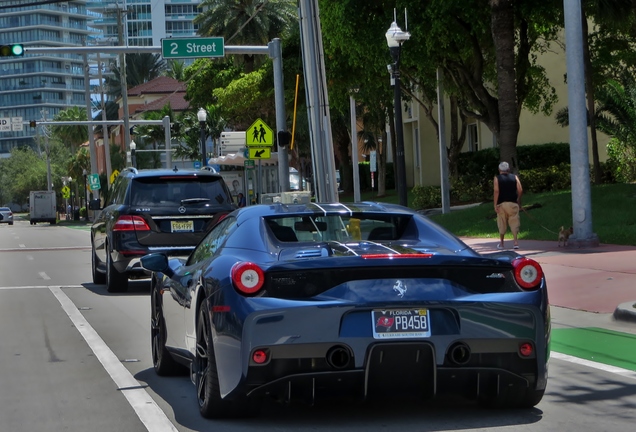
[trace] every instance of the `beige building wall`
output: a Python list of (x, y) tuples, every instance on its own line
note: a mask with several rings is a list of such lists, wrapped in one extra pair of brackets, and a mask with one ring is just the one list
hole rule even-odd
[[(565, 52), (560, 44), (552, 44), (551, 49), (540, 58), (540, 64), (544, 67), (551, 85), (555, 88), (558, 100), (553, 107), (553, 111), (548, 117), (541, 112), (534, 114), (524, 109), (520, 117), (520, 129), (517, 146), (569, 142), (569, 127), (562, 127), (556, 123), (555, 113), (567, 105), (567, 85), (565, 81), (566, 67)], [(440, 185), (440, 156), (436, 132), (432, 124), (420, 111), (417, 102), (412, 102), (403, 114), (406, 168), (407, 172), (407, 184), (408, 188), (418, 185)], [(471, 145), (479, 150), (496, 146), (494, 135), (483, 123), (469, 119), (467, 135), (462, 152), (471, 151)], [(599, 132), (597, 134), (600, 159), (604, 162), (607, 158), (606, 146), (609, 141), (609, 137)], [(450, 137), (450, 123), (448, 114), (449, 104), (447, 99), (445, 103), (446, 115), (446, 140)], [(590, 165), (592, 162), (591, 137), (588, 130), (588, 144)], [(437, 121), (437, 107), (434, 116)]]

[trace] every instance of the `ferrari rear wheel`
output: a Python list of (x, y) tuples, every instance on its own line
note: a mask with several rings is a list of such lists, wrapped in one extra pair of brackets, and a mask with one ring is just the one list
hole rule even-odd
[(207, 418), (242, 417), (255, 416), (258, 412), (257, 402), (247, 399), (230, 401), (221, 399), (216, 360), (212, 340), (211, 327), (208, 315), (203, 307), (199, 311), (196, 334), (196, 352), (194, 364), (197, 397), (201, 415)]
[(121, 273), (117, 271), (113, 264), (111, 255), (108, 249), (108, 245), (105, 246), (106, 250), (107, 266), (106, 279), (107, 291), (112, 293), (117, 292), (126, 292), (128, 289), (128, 278), (125, 273)]
[(166, 348), (166, 336), (167, 332), (163, 312), (161, 295), (153, 285), (151, 293), (151, 345), (154, 370), (160, 376), (169, 376), (182, 374), (186, 372), (186, 368), (177, 363)]

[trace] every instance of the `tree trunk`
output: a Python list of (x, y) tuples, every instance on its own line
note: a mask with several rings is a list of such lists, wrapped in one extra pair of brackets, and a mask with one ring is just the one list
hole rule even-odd
[(587, 119), (590, 130), (592, 145), (593, 164), (594, 184), (602, 184), (602, 176), (599, 157), (598, 144), (595, 121), (595, 99), (593, 81), (593, 76), (592, 65), (589, 48), (588, 25), (583, 6), (583, 2), (581, 5), (583, 51), (585, 70), (585, 84), (587, 108)]
[(519, 127), (519, 119), (517, 109), (517, 103), (515, 69), (515, 41), (514, 12), (512, 0), (490, 0), (491, 12), (491, 30), (495, 48), (498, 91), (499, 133), (495, 133), (500, 149), (500, 160), (510, 162), (512, 172), (518, 172), (518, 166), (516, 146)]

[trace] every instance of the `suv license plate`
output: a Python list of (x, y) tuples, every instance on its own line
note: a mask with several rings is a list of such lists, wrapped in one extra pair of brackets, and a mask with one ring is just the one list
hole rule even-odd
[(191, 220), (188, 221), (171, 221), (171, 232), (175, 233), (176, 232), (194, 232), (193, 221)]
[(373, 338), (378, 339), (422, 338), (430, 337), (431, 333), (430, 326), (430, 317), (426, 308), (421, 308), (417, 309), (392, 309), (372, 310), (373, 326)]

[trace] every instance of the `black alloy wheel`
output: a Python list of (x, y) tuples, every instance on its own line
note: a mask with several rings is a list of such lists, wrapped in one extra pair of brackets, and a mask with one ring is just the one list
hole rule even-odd
[(156, 288), (154, 280), (153, 280), (151, 292), (151, 344), (153, 364), (156, 373), (160, 376), (169, 376), (182, 374), (186, 372), (186, 369), (175, 361), (166, 348), (166, 337), (167, 333), (162, 305), (163, 301), (162, 296)]
[(111, 254), (108, 248), (108, 244), (105, 245), (107, 264), (107, 268), (106, 279), (107, 291), (112, 293), (121, 292), (126, 292), (128, 289), (128, 278), (126, 274), (118, 272), (114, 266), (112, 260)]

